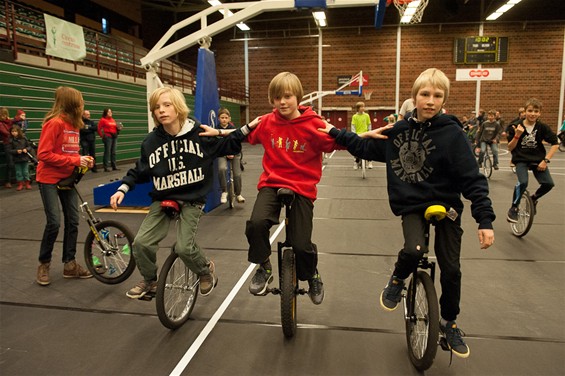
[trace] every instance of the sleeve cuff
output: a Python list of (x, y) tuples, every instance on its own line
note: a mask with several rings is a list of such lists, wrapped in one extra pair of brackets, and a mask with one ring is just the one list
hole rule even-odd
[(121, 184), (119, 188), (116, 190), (119, 191), (125, 194), (129, 191), (129, 186), (126, 184)]

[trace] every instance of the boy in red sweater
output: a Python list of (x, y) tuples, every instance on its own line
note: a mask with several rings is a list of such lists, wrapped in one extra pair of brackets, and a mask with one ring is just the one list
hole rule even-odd
[(296, 257), (297, 279), (309, 282), (309, 295), (314, 304), (320, 304), (324, 296), (323, 283), (317, 268), (317, 247), (311, 240), (313, 225), (313, 204), (317, 196), (316, 184), (320, 181), (322, 170), (322, 152), (330, 152), (339, 147), (333, 138), (327, 135), (320, 137), (317, 129), (325, 127), (324, 120), (309, 107), (299, 106), (299, 101), (304, 95), (301, 83), (297, 76), (288, 72), (282, 72), (273, 78), (268, 89), (269, 102), (274, 106), (273, 112), (261, 117), (261, 122), (254, 131), (248, 135), (249, 144), (262, 144), (265, 150), (262, 162), (263, 170), (259, 180), (257, 197), (250, 220), (246, 224), (246, 235), (249, 243), (248, 260), (259, 265), (249, 287), (251, 293), (257, 295), (265, 295), (269, 283), (273, 280), (272, 267), (270, 262), (271, 246), (269, 240), (269, 229), (279, 221), (281, 205), (277, 198), (278, 188), (288, 188), (296, 194), (290, 212), (287, 233), (292, 242)]

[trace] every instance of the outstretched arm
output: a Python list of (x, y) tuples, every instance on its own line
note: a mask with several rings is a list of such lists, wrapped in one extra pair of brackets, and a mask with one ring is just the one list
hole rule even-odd
[[(199, 125), (205, 131), (198, 134), (201, 136), (215, 137), (220, 136), (225, 136), (237, 129), (221, 129), (213, 128), (204, 124)], [(261, 115), (252, 121), (248, 124), (243, 126), (242, 128), (247, 127), (251, 130), (255, 128), (259, 124), (261, 120)]]

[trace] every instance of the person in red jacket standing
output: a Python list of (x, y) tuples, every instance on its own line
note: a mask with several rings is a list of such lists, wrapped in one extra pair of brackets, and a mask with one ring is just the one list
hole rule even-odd
[(60, 190), (57, 186), (58, 182), (70, 176), (76, 167), (80, 166), (92, 168), (94, 162), (92, 156), (80, 156), (79, 133), (80, 128), (84, 126), (82, 119), (84, 104), (82, 94), (76, 89), (62, 86), (56, 89), (54, 106), (47, 114), (43, 122), (37, 154), (39, 162), (36, 173), (36, 177), (47, 221), (45, 227), (40, 247), (39, 258), (40, 264), (37, 271), (36, 282), (40, 285), (45, 286), (50, 284), (49, 270), (55, 241), (58, 235), (61, 222), (60, 207), (63, 211), (65, 224), (63, 241), (62, 260), (64, 264), (63, 278), (89, 278), (93, 275), (77, 263), (75, 259), (79, 220), (78, 198), (75, 190)]
[(104, 171), (110, 171), (110, 167), (114, 170), (118, 170), (116, 163), (116, 152), (118, 132), (118, 127), (116, 122), (112, 116), (113, 114), (110, 108), (103, 109), (103, 115), (98, 124), (98, 132), (103, 141), (104, 147), (104, 155), (103, 157)]

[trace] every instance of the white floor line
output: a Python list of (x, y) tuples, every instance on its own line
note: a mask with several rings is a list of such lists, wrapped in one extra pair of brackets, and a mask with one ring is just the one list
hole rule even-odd
[[(249, 277), (255, 268), (256, 264), (251, 263), (233, 288), (198, 336), (178, 363), (170, 374), (172, 376), (176, 376), (181, 375), (203, 343), (214, 328), (229, 306), (245, 282)], [(283, 220), (269, 239), (271, 245), (273, 243), (283, 229), (285, 225)], [(329, 159), (334, 155), (335, 151), (328, 157)], [(326, 166), (325, 165), (321, 168), (324, 170)]]

